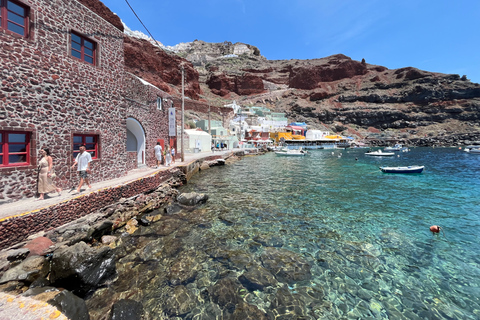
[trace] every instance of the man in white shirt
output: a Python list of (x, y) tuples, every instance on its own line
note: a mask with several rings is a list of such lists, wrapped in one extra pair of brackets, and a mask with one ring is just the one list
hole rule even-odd
[(162, 158), (162, 148), (159, 141), (157, 144), (154, 148), (156, 160), (157, 165), (156, 168), (158, 168), (160, 166)]
[(79, 149), (80, 151), (75, 160), (73, 165), (72, 166), (72, 170), (77, 164), (77, 171), (79, 174), (80, 178), (80, 182), (77, 188), (74, 193), (79, 193), (84, 182), (88, 185), (87, 189), (91, 189), (92, 188), (89, 181), (88, 177), (88, 173), (90, 173), (90, 170), (89, 165), (92, 160), (90, 153), (86, 152), (85, 153), (86, 148), (85, 145), (81, 145)]

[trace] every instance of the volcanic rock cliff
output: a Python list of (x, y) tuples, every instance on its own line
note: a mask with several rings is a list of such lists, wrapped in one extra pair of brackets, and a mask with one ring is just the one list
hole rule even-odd
[[(392, 70), (385, 67), (354, 60), (341, 54), (315, 60), (298, 60), (270, 61), (261, 56), (258, 51), (246, 52), (240, 55), (235, 55), (232, 47), (225, 45), (224, 56), (209, 60), (203, 59), (204, 63), (195, 62), (195, 67), (199, 73), (200, 84), (205, 96), (210, 100), (220, 97), (227, 101), (234, 100), (244, 105), (264, 105), (278, 112), (285, 112), (291, 121), (304, 121), (312, 128), (326, 128), (336, 133), (355, 136), (362, 139), (369, 139), (371, 143), (387, 143), (391, 140), (420, 145), (452, 145), (472, 142), (480, 139), (480, 85), (469, 81), (465, 76), (429, 72), (410, 67)], [(208, 55), (207, 44), (197, 47), (196, 58)]]
[[(304, 121), (312, 128), (325, 128), (336, 133), (355, 136), (362, 139), (371, 139), (373, 143), (381, 143), (389, 140), (402, 141), (419, 145), (431, 145), (435, 144), (452, 145), (480, 140), (480, 85), (469, 81), (466, 76), (428, 72), (411, 67), (391, 70), (385, 67), (354, 60), (342, 54), (311, 60), (267, 60), (257, 47), (241, 43), (207, 43), (199, 40), (161, 49), (148, 41), (125, 36), (125, 61), (128, 71), (141, 77), (173, 95), (179, 95), (181, 83), (180, 65), (184, 65), (186, 72), (186, 95), (195, 101), (204, 101), (217, 106), (229, 103), (233, 100), (242, 105), (263, 105), (277, 112), (286, 112), (289, 121)], [(81, 0), (117, 26), (116, 16), (109, 11), (92, 5), (96, 0)], [(196, 113), (195, 118), (206, 118), (206, 114)]]

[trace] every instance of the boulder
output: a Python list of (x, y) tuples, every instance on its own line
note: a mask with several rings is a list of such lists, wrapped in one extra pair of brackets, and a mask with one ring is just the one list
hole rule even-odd
[(96, 288), (107, 279), (114, 275), (116, 271), (115, 264), (115, 257), (113, 252), (110, 247), (92, 248), (82, 241), (70, 247), (64, 247), (57, 250), (53, 253), (51, 268), (50, 281), (57, 286), (66, 288), (78, 295), (82, 297), (91, 290)]
[(31, 297), (33, 297), (35, 300), (44, 301), (46, 302), (54, 297), (61, 292), (56, 288), (48, 286), (38, 287), (33, 287), (31, 286), (28, 290), (23, 293), (22, 296)]
[(117, 238), (116, 236), (109, 235), (105, 235), (103, 236), (102, 236), (101, 240), (102, 244), (109, 245), (116, 242)]
[(177, 200), (180, 204), (188, 206), (194, 206), (199, 204), (204, 203), (208, 200), (208, 195), (195, 193), (196, 192), (191, 192), (193, 193), (184, 193), (178, 196)]
[(0, 280), (0, 284), (5, 283), (11, 281), (20, 281), (30, 283), (41, 277), (45, 277), (48, 273), (48, 261), (42, 256), (32, 256), (27, 258), (18, 265), (10, 269), (5, 272)]
[(102, 236), (111, 234), (113, 229), (113, 222), (108, 220), (104, 221), (99, 222), (89, 229), (88, 234), (87, 232), (87, 237), (90, 238), (94, 239), (98, 241), (102, 238)]
[(8, 261), (11, 261), (22, 260), (26, 258), (30, 252), (31, 251), (27, 248), (19, 248), (21, 249), (17, 249), (9, 251), (8, 250), (6, 257)]
[(37, 237), (31, 241), (26, 244), (24, 247), (30, 251), (30, 255), (42, 255), (46, 254), (49, 248), (54, 244), (49, 238), (45, 237)]
[(52, 299), (47, 302), (56, 307), (60, 311), (71, 320), (88, 320), (90, 319), (87, 307), (85, 301), (67, 290), (63, 290), (62, 292), (58, 294)]

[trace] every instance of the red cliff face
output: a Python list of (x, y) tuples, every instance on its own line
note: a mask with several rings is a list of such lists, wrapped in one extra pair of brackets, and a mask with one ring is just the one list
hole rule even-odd
[[(136, 75), (178, 98), (181, 91), (181, 78), (180, 65), (184, 65), (186, 74), (185, 93), (189, 98), (196, 118), (205, 118), (205, 114), (199, 114), (199, 110), (208, 110), (208, 105), (198, 100), (214, 101), (217, 106), (237, 99), (242, 104), (263, 105), (277, 112), (285, 112), (290, 121), (305, 121), (313, 127), (324, 127), (336, 133), (352, 134), (370, 138), (373, 134), (383, 139), (387, 137), (405, 137), (418, 139), (422, 137), (441, 136), (445, 144), (455, 143), (454, 133), (463, 132), (471, 139), (480, 135), (480, 85), (469, 82), (466, 76), (438, 74), (409, 67), (394, 70), (353, 60), (341, 54), (319, 59), (307, 60), (268, 60), (261, 56), (258, 49), (229, 57), (239, 45), (230, 43), (212, 44), (199, 41), (193, 42), (183, 54), (193, 57), (198, 56), (206, 59), (197, 59), (194, 67), (191, 62), (154, 46), (147, 41), (125, 36), (124, 47), (125, 66), (128, 72)], [(78, 0), (122, 31), (121, 20), (98, 0)], [(200, 90), (200, 80), (204, 91)]]
[(207, 79), (207, 84), (212, 92), (217, 95), (224, 96), (228, 95), (231, 91), (239, 95), (247, 95), (258, 94), (266, 92), (263, 82), (261, 78), (255, 75), (251, 74), (241, 75), (242, 76), (234, 75), (227, 75), (223, 73), (218, 73), (210, 76), (208, 80)]
[(248, 95), (265, 93), (266, 91), (263, 81), (267, 81), (271, 83), (288, 85), (289, 88), (296, 89), (311, 90), (322, 87), (322, 83), (332, 82), (364, 75), (368, 73), (368, 69), (366, 64), (353, 60), (346, 56), (339, 54), (326, 58), (302, 61), (298, 60), (290, 61), (270, 61), (258, 59), (257, 65), (253, 66), (251, 60), (245, 61), (251, 65), (247, 68), (241, 68), (242, 75), (238, 75), (238, 70), (233, 70), (231, 66), (234, 65), (223, 61), (216, 63), (212, 63), (209, 67), (210, 74), (206, 83), (213, 92), (218, 95), (224, 96), (230, 92), (233, 92), (239, 95)]
[(319, 83), (326, 82), (331, 82), (360, 75), (365, 75), (368, 71), (366, 65), (356, 61), (351, 60), (346, 57), (341, 61), (334, 59), (330, 60), (330, 63), (309, 66), (308, 65), (292, 68), (289, 79), (289, 87), (292, 88), (310, 90), (321, 87)]
[[(169, 54), (165, 51), (153, 45), (148, 41), (125, 36), (124, 43), (125, 64), (127, 71), (145, 80), (165, 91), (172, 94), (178, 93), (181, 88), (181, 74), (180, 67), (183, 63), (185, 70), (185, 95), (195, 100), (199, 100), (199, 95), (201, 91), (198, 80), (198, 73), (188, 61), (174, 54)], [(171, 85), (176, 87), (175, 89)]]
[(116, 15), (107, 7), (101, 2), (97, 0), (78, 0), (79, 2), (91, 10), (110, 23), (118, 29), (123, 32), (124, 28), (120, 18)]

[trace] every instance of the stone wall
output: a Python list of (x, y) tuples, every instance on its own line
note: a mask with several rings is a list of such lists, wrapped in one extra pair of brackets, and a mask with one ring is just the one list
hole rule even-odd
[[(134, 157), (126, 151), (127, 131), (127, 118), (133, 118), (140, 124), (145, 134), (145, 165), (154, 166), (155, 161), (153, 149), (158, 139), (168, 140), (168, 106), (172, 106), (172, 99), (168, 100), (161, 110), (157, 110), (157, 98), (167, 99), (168, 95), (161, 90), (131, 74), (125, 72), (124, 53), (124, 36), (120, 30), (76, 1), (52, 3), (46, 0), (37, 0), (26, 3), (32, 10), (32, 34), (26, 39), (8, 32), (0, 32), (0, 75), (3, 80), (0, 84), (0, 130), (21, 131), (31, 132), (30, 154), (31, 160), (29, 166), (0, 167), (0, 203), (34, 196), (36, 192), (38, 154), (41, 147), (48, 147), (51, 151), (57, 176), (55, 183), (59, 187), (66, 188), (77, 182), (78, 177), (70, 167), (73, 163), (73, 135), (78, 134), (92, 134), (98, 136), (98, 159), (93, 159), (91, 182), (97, 182), (124, 176), (128, 171), (137, 167)], [(92, 65), (70, 56), (70, 31), (79, 32), (97, 43), (97, 65)]]
[[(183, 184), (201, 169), (214, 165), (216, 160), (228, 159), (233, 156), (243, 156), (245, 151), (238, 151), (223, 155), (216, 155), (198, 159), (179, 167), (173, 167), (167, 170), (158, 171), (153, 174), (123, 184), (102, 189), (44, 208), (30, 212), (23, 213), (18, 215), (0, 220), (0, 249), (3, 249), (26, 240), (28, 236), (43, 231), (48, 231), (73, 221), (77, 219), (117, 203), (122, 199), (138, 196), (140, 200), (145, 197), (141, 195), (148, 195), (167, 182), (172, 187), (177, 187)], [(152, 210), (157, 208), (149, 208)]]
[(127, 154), (127, 170), (132, 170), (138, 168), (137, 156), (137, 152), (132, 151), (128, 151)]
[[(160, 89), (131, 74), (126, 73), (125, 84), (125, 96), (127, 108), (127, 117), (137, 120), (141, 125), (145, 133), (146, 144), (145, 147), (145, 163), (149, 166), (156, 166), (156, 160), (154, 154), (154, 147), (159, 139), (168, 140), (168, 109), (172, 104), (172, 98)], [(162, 99), (162, 110), (157, 109), (157, 98)]]
[(47, 231), (56, 228), (74, 220), (87, 215), (117, 202), (123, 198), (127, 198), (144, 193), (148, 193), (157, 188), (163, 183), (172, 179), (179, 183), (186, 182), (183, 180), (185, 176), (178, 168), (171, 168), (173, 169), (160, 171), (154, 174), (133, 181), (125, 184), (103, 189), (65, 201), (49, 207), (2, 220), (0, 220), (0, 248), (4, 248), (23, 241), (30, 235), (42, 231)]
[[(31, 160), (29, 166), (18, 166), (14, 168), (0, 168), (0, 202), (15, 200), (25, 197), (33, 197), (36, 189), (36, 172), (38, 149), (44, 146), (50, 148), (58, 178), (57, 184), (61, 187), (65, 187), (74, 183), (78, 176), (70, 174), (69, 166), (73, 163), (73, 134), (99, 133), (99, 159), (94, 161), (92, 166), (96, 173), (92, 177), (93, 182), (122, 176), (126, 174), (125, 144), (126, 134), (125, 130), (126, 108), (122, 98), (124, 86), (124, 69), (123, 36), (122, 32), (76, 1), (29, 0), (21, 2), (30, 7), (31, 13), (31, 31), (28, 39), (8, 32), (0, 32), (0, 126), (1, 130), (24, 131), (31, 131)], [(70, 56), (70, 31), (75, 31), (95, 41), (98, 46), (97, 65), (92, 65)]]

